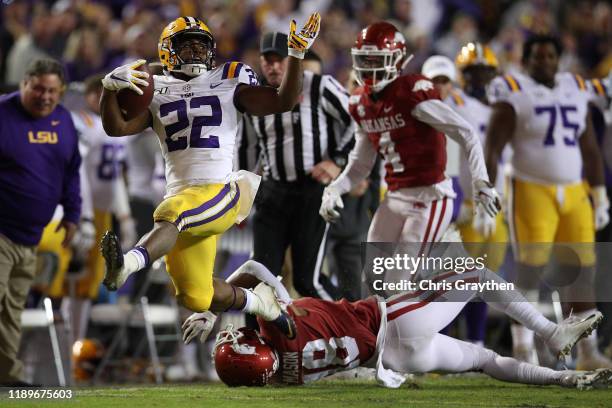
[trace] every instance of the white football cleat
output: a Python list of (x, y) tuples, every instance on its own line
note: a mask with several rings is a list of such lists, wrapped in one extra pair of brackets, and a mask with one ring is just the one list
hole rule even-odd
[(612, 383), (612, 369), (599, 369), (594, 371), (571, 371), (561, 379), (561, 386), (569, 388), (575, 388), (581, 390), (599, 389), (608, 388)]
[(100, 244), (100, 249), (105, 262), (105, 274), (103, 282), (104, 286), (110, 291), (115, 291), (123, 285), (127, 279), (128, 275), (124, 271), (124, 257), (118, 237), (111, 231), (107, 231), (104, 235)]
[(255, 313), (267, 321), (273, 321), (278, 318), (282, 311), (280, 306), (276, 298), (274, 291), (272, 287), (262, 282), (255, 287), (252, 292), (261, 300), (257, 303), (258, 307)]
[(287, 338), (294, 339), (297, 333), (295, 323), (290, 315), (282, 309), (279, 303), (274, 290), (272, 287), (262, 282), (253, 289), (253, 294), (258, 297), (260, 301), (256, 303), (257, 310), (254, 311), (255, 314), (263, 318), (264, 320), (272, 322)]
[(559, 358), (569, 355), (573, 347), (579, 340), (588, 336), (597, 328), (604, 316), (600, 312), (596, 312), (591, 315), (583, 319), (573, 316), (569, 317), (559, 324), (550, 338), (546, 342), (548, 346), (556, 352)]

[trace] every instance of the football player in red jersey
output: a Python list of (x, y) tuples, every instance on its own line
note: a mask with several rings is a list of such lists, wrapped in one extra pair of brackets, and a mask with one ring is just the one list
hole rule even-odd
[[(550, 384), (581, 388), (607, 386), (612, 382), (612, 369), (592, 372), (556, 371), (501, 356), (488, 349), (437, 333), (455, 318), (465, 303), (459, 296), (473, 297), (475, 292), (447, 290), (408, 292), (384, 299), (372, 297), (355, 302), (343, 300), (335, 302), (311, 298), (302, 298), (292, 302), (284, 288), (264, 266), (254, 261), (249, 261), (228, 279), (233, 283), (240, 282), (249, 286), (259, 281), (263, 281), (274, 287), (296, 324), (297, 336), (291, 341), (273, 324), (260, 319), (261, 334), (251, 329), (243, 328), (234, 331), (231, 326), (218, 334), (215, 346), (215, 366), (222, 381), (231, 386), (277, 383), (298, 385), (314, 381), (332, 374), (362, 366), (375, 368), (377, 381), (386, 387), (397, 388), (406, 380), (402, 373), (435, 371), (459, 372), (479, 370), (495, 378), (506, 381), (545, 385)], [(492, 290), (482, 290), (478, 296), (494, 307), (534, 329), (554, 351), (568, 353), (577, 340), (592, 330), (601, 319), (601, 313), (580, 321), (567, 321), (558, 325), (545, 318), (517, 292), (510, 290)], [(484, 268), (460, 274), (451, 272), (439, 277), (452, 285), (462, 281), (468, 283), (504, 283), (503, 279)], [(187, 319), (184, 325), (184, 338), (187, 343), (201, 334), (200, 341), (204, 341), (212, 326), (205, 313), (195, 313)]]
[(446, 135), (457, 141), (465, 150), (473, 182), (477, 214), (485, 213), (494, 218), (500, 208), (498, 195), (489, 181), (478, 136), (469, 124), (440, 100), (440, 95), (429, 79), (419, 74), (400, 75), (401, 69), (408, 61), (404, 36), (391, 24), (386, 22), (377, 22), (362, 30), (352, 51), (353, 65), (360, 87), (353, 91), (349, 101), (350, 113), (359, 126), (355, 147), (350, 155), (349, 163), (341, 175), (325, 189), (319, 214), (328, 221), (333, 221), (340, 215), (335, 209), (343, 207), (341, 195), (349, 191), (369, 174), (378, 153), (384, 157), (387, 184), (389, 191), (374, 216), (367, 238), (369, 242), (404, 242), (421, 243), (419, 254), (427, 252), (426, 244), (439, 241), (451, 221), (454, 193), (451, 181), (445, 174), (446, 162)]

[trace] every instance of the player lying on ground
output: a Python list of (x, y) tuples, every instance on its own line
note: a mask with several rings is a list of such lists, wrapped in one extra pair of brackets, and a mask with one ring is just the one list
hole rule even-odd
[[(245, 328), (234, 330), (230, 327), (218, 334), (215, 349), (215, 365), (220, 378), (228, 385), (264, 385), (269, 383), (302, 384), (360, 366), (375, 367), (377, 380), (385, 387), (398, 388), (406, 379), (401, 373), (438, 371), (454, 372), (481, 371), (499, 380), (542, 385), (554, 384), (566, 387), (586, 388), (607, 386), (612, 380), (612, 370), (591, 372), (557, 371), (501, 356), (488, 349), (437, 333), (452, 321), (466, 304), (462, 301), (443, 301), (453, 297), (453, 291), (405, 293), (383, 300), (372, 297), (356, 302), (341, 301), (335, 302), (311, 298), (303, 298), (292, 302), (284, 288), (263, 265), (249, 260), (228, 279), (232, 282), (249, 286), (260, 280), (273, 286), (281, 302), (285, 304), (297, 327), (297, 337), (290, 341), (273, 325), (259, 318), (261, 333)], [(603, 317), (597, 313), (583, 320), (567, 320), (559, 325), (549, 321), (516, 291), (488, 291), (477, 295), (484, 301), (538, 333), (550, 348), (561, 354), (567, 354), (578, 340), (592, 331)], [(200, 334), (200, 341), (204, 341), (212, 329), (215, 317), (209, 313), (194, 313), (184, 322), (184, 341), (189, 342)], [(458, 274), (450, 272), (446, 278), (449, 281), (460, 279), (470, 282), (503, 282), (502, 278), (488, 270), (484, 269)], [(273, 291), (270, 286), (261, 283), (266, 290)], [(466, 301), (474, 297), (474, 292)]]

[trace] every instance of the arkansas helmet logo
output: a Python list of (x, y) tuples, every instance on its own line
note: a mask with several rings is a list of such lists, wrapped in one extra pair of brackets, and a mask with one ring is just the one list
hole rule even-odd
[(432, 82), (428, 80), (424, 79), (421, 79), (416, 82), (412, 90), (413, 92), (422, 91), (426, 91), (434, 88), (434, 86)]

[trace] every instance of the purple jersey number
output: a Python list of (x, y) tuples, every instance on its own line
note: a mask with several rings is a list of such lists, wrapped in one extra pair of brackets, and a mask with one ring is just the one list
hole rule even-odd
[(203, 126), (220, 126), (222, 122), (222, 111), (220, 101), (216, 95), (191, 98), (189, 101), (189, 109), (196, 109), (203, 106), (211, 106), (211, 115), (205, 116), (194, 116), (191, 124), (192, 128), (190, 133), (189, 144), (186, 137), (181, 137), (173, 141), (172, 137), (176, 133), (189, 127), (190, 123), (188, 112), (187, 100), (182, 99), (167, 103), (160, 106), (160, 117), (164, 117), (173, 112), (177, 112), (177, 121), (165, 126), (166, 136), (166, 142), (169, 152), (186, 149), (187, 147), (196, 148), (219, 148), (219, 136), (210, 135), (206, 138), (201, 137), (201, 131)]
[[(578, 112), (576, 106), (568, 106), (560, 105), (558, 106), (561, 118), (563, 128), (571, 131), (572, 132), (570, 136), (563, 136), (563, 141), (566, 146), (575, 146), (578, 138), (579, 124), (573, 122), (569, 115), (572, 113)], [(548, 106), (539, 106), (535, 107), (535, 114), (538, 115), (546, 114), (549, 118), (549, 122), (543, 144), (546, 146), (555, 146), (554, 132), (557, 120), (557, 106), (553, 105)]]

